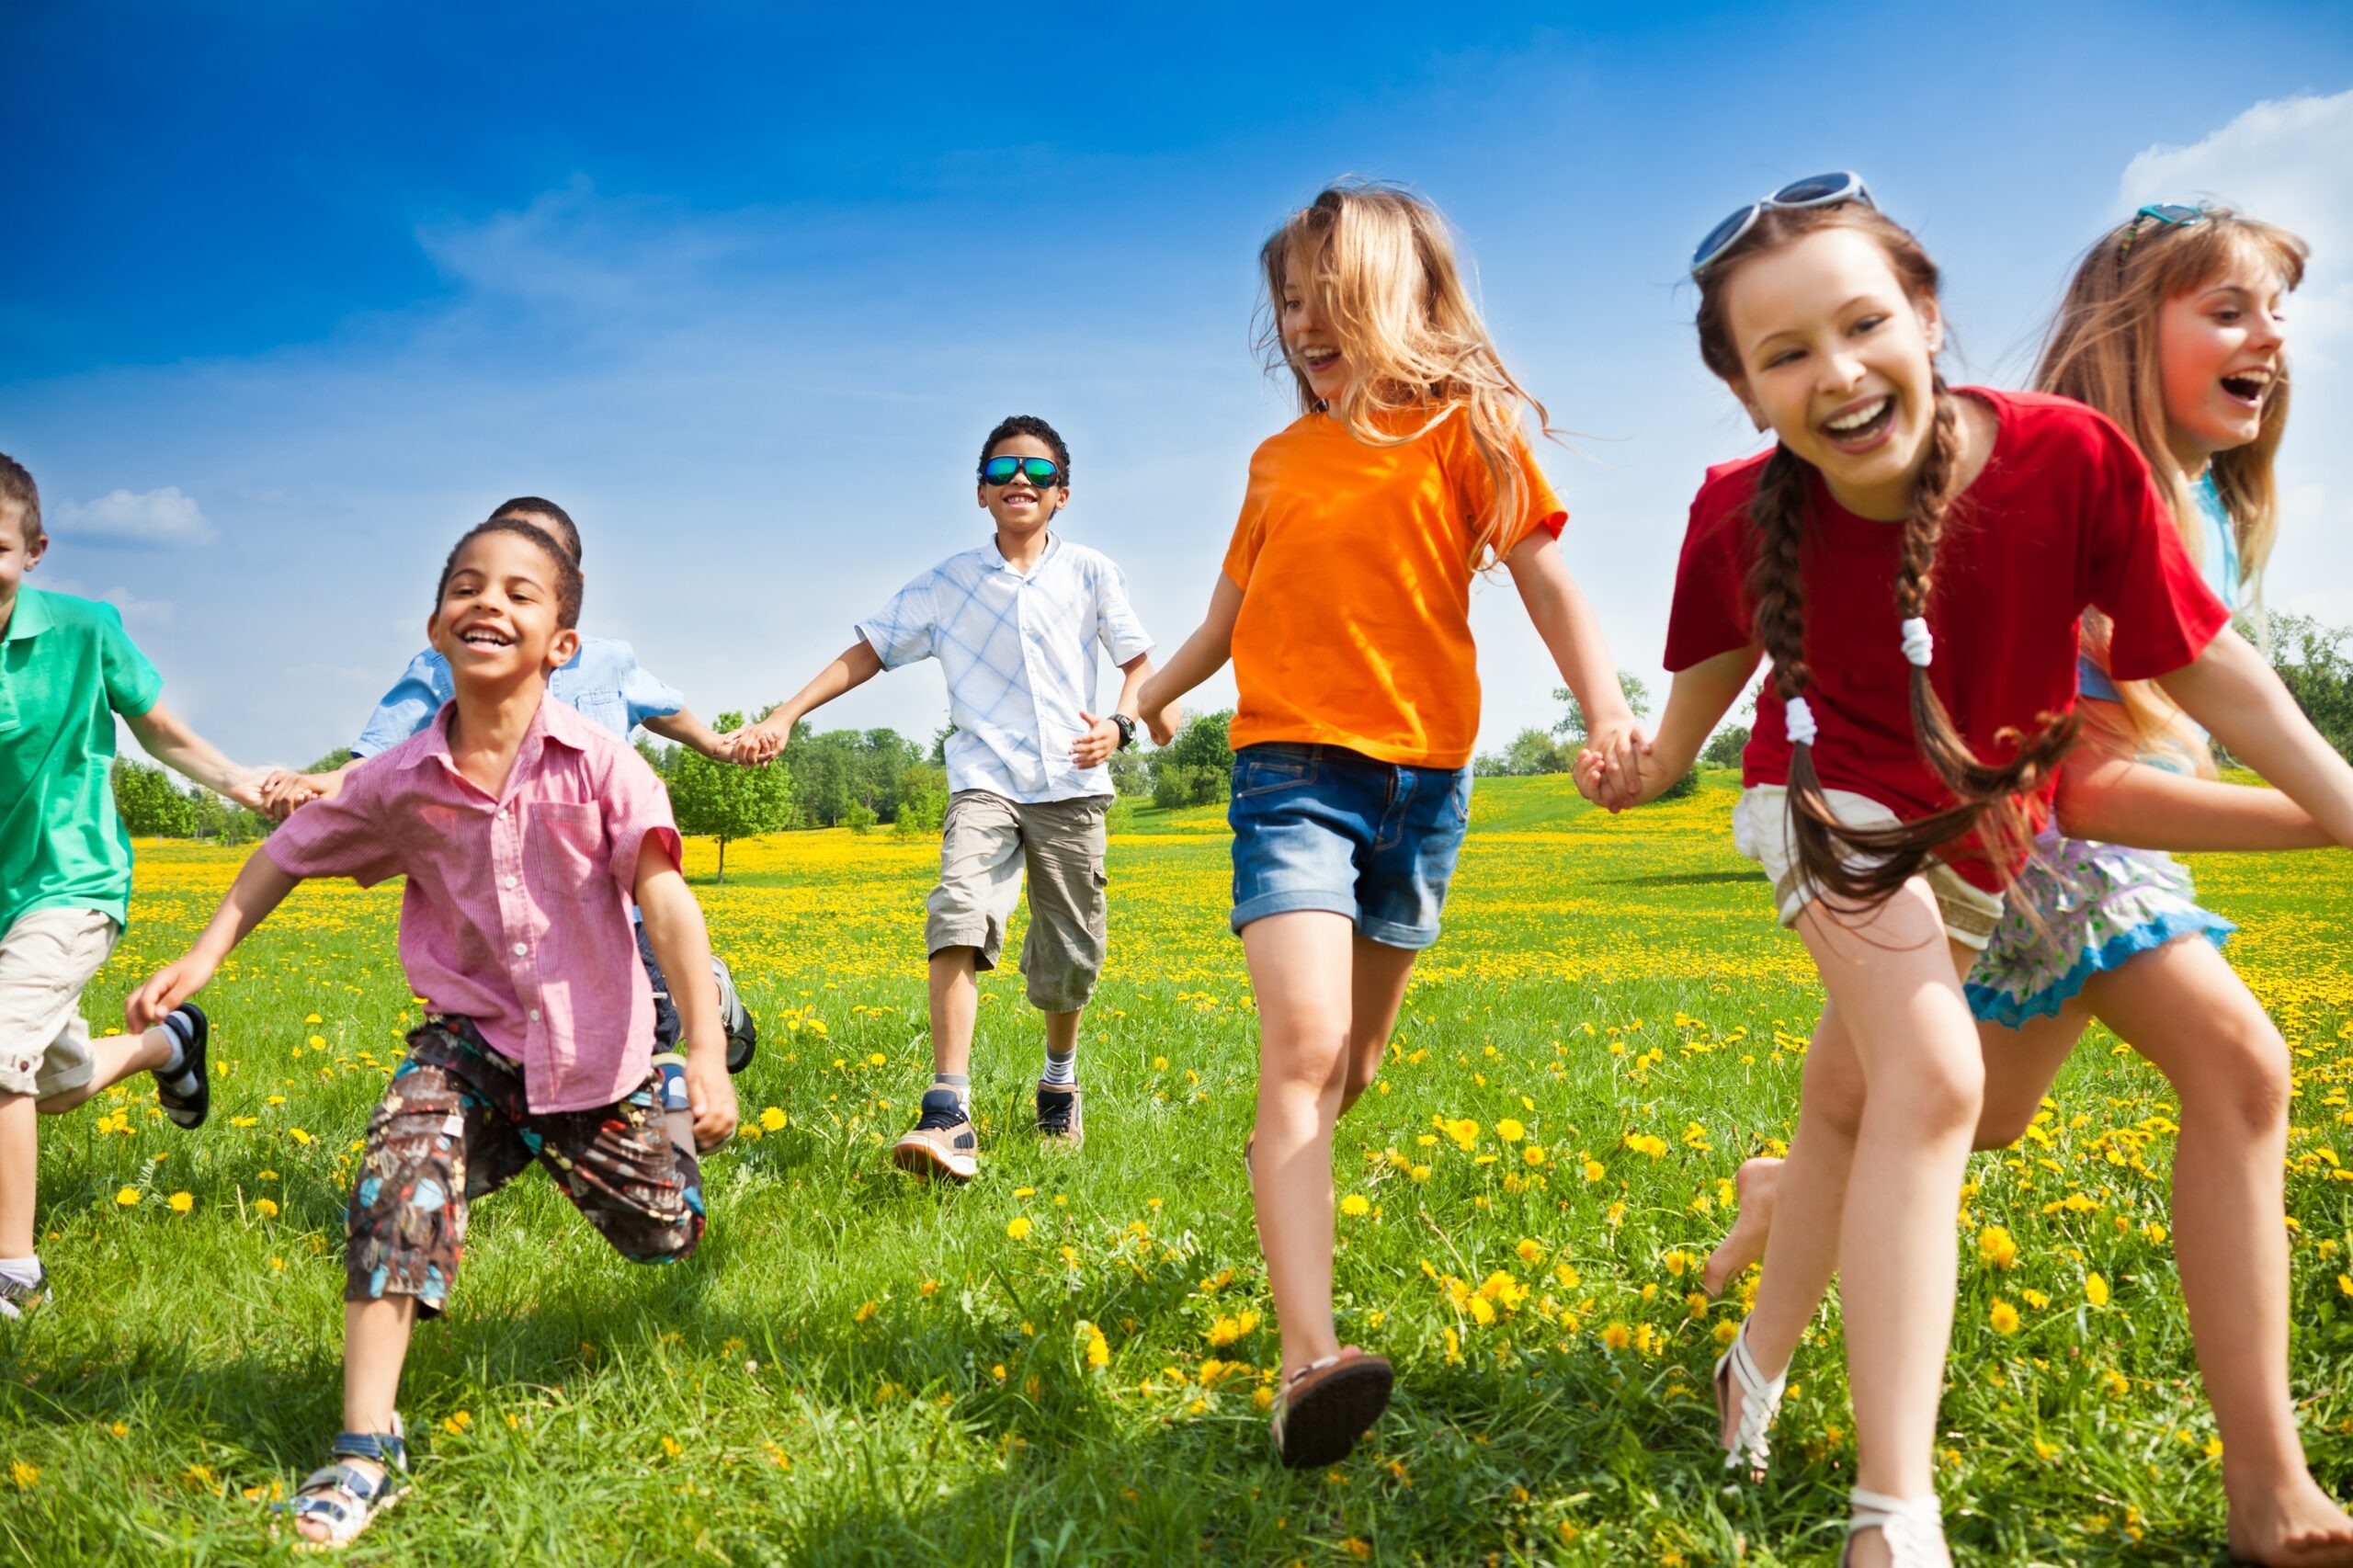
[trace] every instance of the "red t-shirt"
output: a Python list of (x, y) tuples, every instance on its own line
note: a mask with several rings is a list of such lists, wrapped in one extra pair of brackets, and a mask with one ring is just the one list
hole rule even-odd
[[(2189, 559), (2143, 459), (2124, 433), (2099, 413), (2063, 397), (1965, 388), (1995, 413), (1999, 427), (1988, 463), (1949, 510), (1938, 548), (1927, 619), (1936, 640), (1929, 676), (1959, 731), (1981, 757), (1996, 762), (2015, 753), (1994, 737), (2006, 726), (2032, 732), (2043, 713), (2071, 710), (2076, 699), (2077, 620), (2086, 606), (2097, 606), (2116, 621), (2113, 664), (2118, 679), (2151, 679), (2191, 663), (2231, 619)], [(1903, 656), (1894, 594), (1902, 525), (1860, 517), (1837, 505), (1816, 475), (1802, 549), (1809, 703), (1818, 724), (1812, 759), (1824, 787), (1860, 793), (1912, 821), (1953, 803), (1920, 756), (1910, 717), (1910, 666)], [(1673, 600), (1665, 666), (1677, 672), (1750, 643), (1752, 614), (1745, 582), (1758, 535), (1747, 511), (1768, 454), (1711, 469), (1692, 506)], [(1781, 697), (1768, 679), (1745, 756), (1745, 785), (1786, 784), (1790, 756)], [(1953, 854), (1954, 869), (1982, 887), (1998, 887), (1996, 869), (1974, 855)]]

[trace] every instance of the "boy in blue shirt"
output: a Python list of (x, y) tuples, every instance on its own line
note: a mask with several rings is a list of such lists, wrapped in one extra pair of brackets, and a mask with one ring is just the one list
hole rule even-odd
[(195, 1006), (176, 1007), (142, 1033), (92, 1039), (79, 1006), (84, 989), (117, 945), (127, 920), (132, 850), (111, 794), (118, 713), (151, 756), (212, 790), (257, 808), (265, 769), (236, 767), (161, 705), (162, 677), (127, 635), (112, 606), (23, 585), (47, 550), (37, 486), (24, 467), (0, 454), (0, 1320), (16, 1320), (50, 1294), (34, 1246), (39, 1114), (63, 1114), (139, 1071), (155, 1074), (162, 1108), (176, 1126), (196, 1129), (209, 1112), (208, 1019)]
[[(582, 637), (578, 654), (548, 678), (548, 695), (624, 741), (637, 726), (717, 760), (733, 760), (728, 743), (686, 708), (682, 695), (644, 669), (625, 640)], [(264, 787), (272, 812), (280, 817), (307, 798), (332, 798), (351, 768), (423, 731), (455, 695), (454, 678), (445, 657), (430, 648), (417, 653), (395, 686), (381, 699), (352, 748), (354, 760), (335, 770), (315, 775), (276, 772)], [(490, 519), (512, 518), (538, 527), (565, 548), (577, 566), (583, 550), (577, 527), (561, 506), (540, 496), (517, 496), (500, 505)], [(739, 998), (726, 964), (713, 956), (728, 1042), (728, 1071), (738, 1074), (750, 1063), (756, 1042), (756, 1024)], [(668, 1051), (679, 1039), (679, 1020), (664, 975), (641, 926), (639, 949), (655, 994), (657, 1050)]]

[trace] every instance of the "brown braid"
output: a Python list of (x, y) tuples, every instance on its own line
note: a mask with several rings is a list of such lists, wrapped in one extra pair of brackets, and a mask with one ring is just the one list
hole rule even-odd
[[(1995, 739), (2018, 746), (2009, 762), (1991, 766), (1978, 758), (1955, 726), (1923, 666), (1912, 669), (1912, 718), (1922, 758), (1957, 803), (1930, 816), (1884, 827), (1864, 828), (1841, 824), (1818, 778), (1811, 745), (1792, 744), (1787, 783), (1791, 838), (1803, 876), (1834, 897), (1867, 907), (1881, 903), (1926, 869), (1938, 849), (1975, 831), (2004, 881), (2028, 840), (2029, 823), (2022, 800), (2044, 787), (2076, 734), (2075, 716), (2043, 714), (2032, 736), (2006, 728)], [(1781, 446), (1762, 471), (1750, 509), (1759, 538), (1746, 582), (1756, 637), (1774, 665), (1775, 687), (1784, 701), (1802, 696), (1812, 682), (1803, 653), (1802, 543), (1812, 469)], [(1870, 208), (1770, 210), (1730, 255), (1712, 265), (1703, 280), (1699, 323), (1703, 359), (1730, 381), (1742, 373), (1724, 317), (1723, 290), (1739, 260), (1833, 223), (1857, 227), (1880, 241), (1913, 298), (1934, 298), (1937, 270), (1914, 238)], [(1957, 402), (1938, 377), (1930, 442), (1904, 527), (1895, 598), (1903, 618), (1928, 617), (1934, 603), (1937, 551), (1957, 495), (1961, 434)], [(1891, 638), (1888, 656), (1901, 657), (1900, 643)]]

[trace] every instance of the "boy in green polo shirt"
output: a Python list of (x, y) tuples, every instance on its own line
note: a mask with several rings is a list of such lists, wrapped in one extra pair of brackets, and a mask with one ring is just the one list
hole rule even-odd
[(186, 1006), (143, 1034), (92, 1040), (78, 1009), (81, 994), (122, 934), (131, 886), (131, 844), (114, 808), (111, 776), (119, 712), (150, 755), (207, 788), (255, 807), (267, 769), (237, 767), (160, 705), (161, 676), (126, 635), (112, 606), (21, 585), (47, 549), (37, 488), (24, 467), (0, 453), (0, 1320), (16, 1319), (48, 1293), (34, 1249), (37, 1113), (61, 1114), (138, 1071), (153, 1072), (165, 1114), (185, 1129), (201, 1125), (209, 1107), (205, 1017)]

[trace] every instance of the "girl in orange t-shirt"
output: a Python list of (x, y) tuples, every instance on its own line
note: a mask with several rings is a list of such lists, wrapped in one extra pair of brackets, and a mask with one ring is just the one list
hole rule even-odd
[(1142, 712), (1154, 715), (1233, 659), (1241, 700), (1232, 723), (1234, 926), (1243, 940), (1262, 1025), (1259, 1098), (1249, 1159), (1259, 1226), (1283, 1347), (1272, 1435), (1287, 1466), (1315, 1467), (1342, 1459), (1386, 1407), (1393, 1375), (1386, 1359), (1339, 1345), (1333, 1320), (1333, 1127), (1377, 1072), (1417, 952), (1432, 943), (1467, 820), (1480, 695), (1468, 615), (1471, 583), (1482, 567), (1504, 563), (1613, 768), (1609, 782), (1632, 799), (1634, 729), (1602, 636), (1555, 545), (1565, 514), (1535, 462), (1520, 426), (1523, 408), (1545, 415), (1506, 369), (1463, 286), (1441, 216), (1424, 200), (1391, 187), (1349, 183), (1325, 190), (1264, 244), (1267, 360), (1292, 372), (1302, 415), (1253, 454), (1247, 494), (1204, 623), (1139, 695)]

